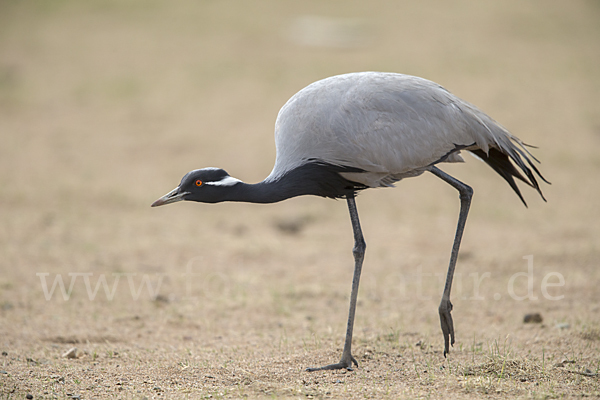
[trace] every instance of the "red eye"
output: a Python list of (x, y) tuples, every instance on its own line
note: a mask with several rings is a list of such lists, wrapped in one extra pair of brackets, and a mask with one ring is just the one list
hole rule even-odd
[(198, 179), (198, 180), (195, 181), (195, 185), (199, 187), (202, 186), (203, 182), (202, 181)]

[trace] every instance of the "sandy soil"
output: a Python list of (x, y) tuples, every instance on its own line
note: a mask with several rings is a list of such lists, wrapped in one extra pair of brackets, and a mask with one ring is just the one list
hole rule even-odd
[[(7, 398), (157, 398), (507, 398), (600, 397), (600, 268), (599, 154), (600, 136), (600, 6), (592, 1), (325, 2), (137, 2), (61, 1), (0, 2), (0, 397)], [(360, 70), (395, 71), (427, 77), (482, 108), (529, 144), (535, 144), (542, 171), (552, 184), (543, 188), (548, 204), (524, 187), (528, 210), (492, 170), (468, 156), (466, 164), (446, 166), (445, 170), (474, 187), (475, 196), (462, 247), (453, 294), (457, 343), (445, 360), (437, 310), (458, 212), (457, 192), (431, 175), (404, 181), (394, 190), (371, 190), (360, 195), (357, 202), (368, 246), (355, 324), (354, 353), (361, 366), (353, 371), (306, 373), (303, 368), (337, 361), (343, 344), (352, 270), (352, 234), (345, 202), (306, 197), (266, 206), (245, 204), (179, 204), (151, 210), (149, 203), (175, 186), (187, 170), (218, 165), (240, 179), (254, 183), (268, 175), (274, 161), (273, 124), (279, 108), (297, 89), (326, 76)], [(540, 313), (544, 322), (523, 324), (525, 314)], [(74, 359), (63, 356), (75, 346)]]

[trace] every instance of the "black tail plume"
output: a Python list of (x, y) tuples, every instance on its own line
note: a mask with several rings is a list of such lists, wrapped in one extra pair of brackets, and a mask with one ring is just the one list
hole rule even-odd
[[(544, 201), (546, 201), (540, 188), (532, 169), (544, 182), (549, 183), (523, 152), (518, 152), (527, 160), (527, 165), (516, 153), (510, 156), (495, 148), (490, 148), (487, 154), (482, 149), (469, 150), (479, 158), (485, 162), (501, 176), (505, 179), (527, 208), (527, 205), (514, 179), (515, 177), (528, 185), (536, 189)], [(515, 167), (515, 163), (519, 167), (521, 171)]]

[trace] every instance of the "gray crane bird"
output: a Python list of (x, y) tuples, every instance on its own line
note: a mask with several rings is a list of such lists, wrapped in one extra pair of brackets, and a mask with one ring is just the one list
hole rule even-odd
[(547, 183), (532, 161), (539, 162), (527, 149), (524, 143), (475, 106), (455, 96), (436, 83), (419, 77), (393, 73), (363, 72), (335, 76), (318, 81), (299, 91), (280, 109), (275, 126), (276, 160), (271, 174), (260, 183), (248, 184), (230, 176), (224, 169), (208, 168), (194, 170), (186, 174), (176, 188), (154, 202), (152, 207), (173, 203), (183, 200), (210, 203), (229, 201), (260, 203), (272, 203), (303, 195), (314, 195), (331, 198), (343, 198), (347, 200), (354, 236), (354, 269), (344, 349), (340, 362), (306, 371), (349, 369), (358, 364), (351, 351), (353, 327), (360, 278), (366, 246), (361, 229), (355, 201), (356, 193), (367, 188), (390, 187), (403, 178), (418, 176), (428, 171), (459, 191), (460, 211), (445, 284), (439, 309), (439, 313), (444, 340), (444, 358), (455, 341), (450, 295), (455, 266), (473, 192), (472, 188), (439, 169), (438, 163), (465, 162), (459, 153), (467, 150), (486, 163), (505, 179), (521, 200), (527, 206), (514, 177), (534, 188), (544, 198), (535, 175)]

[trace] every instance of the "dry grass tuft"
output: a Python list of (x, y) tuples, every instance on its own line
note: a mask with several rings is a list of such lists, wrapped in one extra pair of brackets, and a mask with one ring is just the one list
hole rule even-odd
[(547, 374), (539, 364), (523, 359), (518, 360), (514, 359), (508, 359), (500, 357), (490, 358), (486, 363), (484, 363), (468, 367), (464, 370), (464, 374), (467, 375), (490, 377), (501, 379), (511, 379), (523, 382), (540, 382), (547, 378)]

